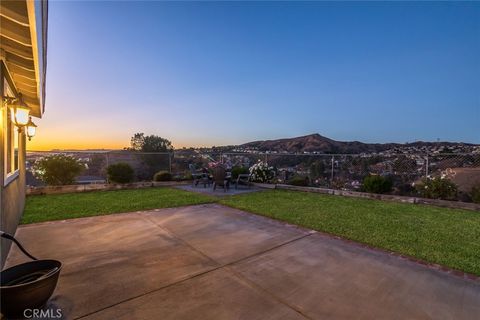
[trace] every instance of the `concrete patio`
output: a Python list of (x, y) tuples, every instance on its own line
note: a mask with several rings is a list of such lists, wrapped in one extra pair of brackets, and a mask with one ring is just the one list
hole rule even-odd
[(205, 194), (213, 196), (227, 196), (236, 195), (265, 190), (255, 186), (250, 186), (250, 187), (242, 185), (237, 188), (233, 185), (228, 188), (228, 190), (224, 190), (223, 187), (219, 187), (214, 191), (212, 185), (204, 187), (204, 185), (200, 185), (194, 186), (191, 184), (176, 186), (176, 188), (187, 191)]
[[(202, 205), (43, 223), (21, 226), (16, 235), (31, 253), (40, 258), (60, 259), (64, 265), (59, 283), (49, 306), (62, 308), (64, 319), (320, 319), (477, 319), (480, 312), (480, 281), (461, 278), (402, 258), (318, 233), (215, 204)], [(14, 246), (7, 263), (11, 265), (27, 260)]]

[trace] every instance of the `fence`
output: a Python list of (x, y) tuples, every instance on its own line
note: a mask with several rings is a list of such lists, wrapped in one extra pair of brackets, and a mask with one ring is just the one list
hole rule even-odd
[(155, 173), (162, 170), (171, 172), (171, 167), (172, 153), (156, 153), (123, 151), (50, 151), (46, 152), (40, 151), (29, 151), (26, 158), (27, 178), (27, 185), (32, 186), (43, 186), (42, 182), (38, 177), (38, 171), (35, 165), (36, 161), (47, 156), (56, 155), (60, 154), (69, 156), (74, 158), (84, 166), (84, 170), (76, 178), (75, 184), (91, 184), (104, 183), (108, 182), (107, 171), (107, 166), (118, 163), (127, 163), (134, 169), (135, 175), (134, 179), (137, 181), (151, 181)]
[(265, 161), (275, 168), (277, 181), (287, 183), (294, 178), (305, 178), (308, 184), (314, 186), (322, 186), (337, 189), (355, 190), (359, 189), (364, 178), (369, 175), (377, 175), (390, 176), (394, 181), (394, 185), (399, 193), (408, 192), (412, 185), (425, 177), (443, 176), (455, 182), (461, 191), (468, 192), (476, 182), (480, 184), (480, 154), (472, 153), (422, 154), (418, 153), (410, 154), (397, 154), (391, 153), (377, 154), (287, 154), (257, 153), (253, 154), (245, 153), (223, 153), (216, 156), (219, 161), (226, 162), (233, 166), (248, 166), (259, 160)]
[(304, 185), (346, 190), (359, 190), (365, 177), (369, 175), (380, 175), (392, 177), (394, 187), (394, 193), (400, 195), (411, 195), (414, 191), (412, 185), (427, 176), (445, 176), (454, 182), (458, 187), (460, 193), (468, 194), (476, 183), (480, 183), (480, 153), (458, 153), (436, 154), (413, 153), (407, 154), (388, 153), (380, 154), (299, 154), (260, 152), (213, 152), (209, 150), (184, 149), (169, 153), (147, 153), (127, 151), (95, 151), (28, 152), (27, 157), (27, 183), (34, 186), (42, 183), (35, 178), (34, 164), (37, 159), (53, 154), (65, 154), (76, 158), (85, 165), (85, 170), (77, 179), (77, 183), (103, 183), (107, 181), (106, 168), (111, 164), (122, 162), (128, 163), (134, 168), (136, 180), (141, 182), (151, 180), (155, 172), (162, 170), (170, 171), (175, 179), (188, 179), (190, 164), (198, 168), (207, 167), (213, 162), (220, 162), (232, 167), (247, 168), (259, 161), (264, 161), (275, 168), (276, 177), (274, 182), (287, 183), (304, 180)]

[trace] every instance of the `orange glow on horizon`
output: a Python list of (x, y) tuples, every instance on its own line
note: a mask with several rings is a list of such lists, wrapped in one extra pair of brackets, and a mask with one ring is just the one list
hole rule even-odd
[(121, 141), (103, 141), (79, 140), (73, 141), (69, 139), (57, 139), (53, 140), (47, 139), (39, 139), (35, 136), (31, 141), (27, 141), (27, 151), (47, 151), (56, 149), (65, 150), (73, 150), (96, 149), (122, 149), (129, 145)]
[[(99, 150), (103, 149), (108, 150), (115, 150), (124, 149), (125, 147), (129, 147), (130, 138), (125, 139), (121, 138), (116, 139), (112, 138), (93, 139), (88, 137), (73, 139), (66, 137), (59, 136), (51, 137), (46, 137), (41, 134), (37, 134), (31, 141), (27, 141), (27, 151), (48, 151), (57, 149), (58, 150)], [(210, 146), (206, 144), (182, 141), (179, 143), (173, 143), (174, 149), (179, 149), (185, 147), (201, 147)]]
[[(130, 140), (134, 133), (145, 131), (140, 129), (128, 129), (124, 127), (116, 127), (108, 129), (105, 127), (87, 127), (88, 124), (79, 121), (74, 123), (64, 124), (48, 123), (49, 119), (45, 118), (38, 121), (38, 128), (35, 136), (31, 141), (27, 141), (27, 151), (73, 150), (84, 150), (88, 149), (93, 150), (120, 150), (130, 146)], [(158, 133), (145, 130), (147, 134), (156, 134), (169, 139), (172, 143), (175, 149), (194, 147), (210, 147), (213, 145), (222, 145), (233, 144), (229, 142), (217, 140), (205, 137), (173, 136), (170, 132)]]

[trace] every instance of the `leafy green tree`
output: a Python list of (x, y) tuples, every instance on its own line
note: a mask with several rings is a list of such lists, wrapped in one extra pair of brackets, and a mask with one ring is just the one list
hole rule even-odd
[(144, 143), (144, 133), (135, 133), (133, 137), (131, 138), (130, 147), (129, 149), (135, 151), (141, 151)]
[(57, 155), (51, 155), (37, 160), (34, 164), (33, 169), (35, 176), (48, 185), (66, 185), (75, 183), (75, 178), (85, 169), (84, 165), (74, 158), (66, 155), (59, 154)]
[[(149, 135), (147, 136), (143, 133), (136, 133), (131, 139), (131, 145), (130, 150), (151, 153), (164, 153), (173, 151), (173, 147), (170, 140), (154, 135)], [(170, 155), (162, 154), (144, 154), (141, 156), (143, 165), (137, 168), (137, 179), (142, 180), (151, 180), (154, 174), (160, 170), (164, 170), (168, 168)]]
[(168, 152), (174, 150), (170, 140), (155, 135), (151, 135), (145, 136), (144, 133), (136, 133), (131, 139), (131, 150), (146, 152)]

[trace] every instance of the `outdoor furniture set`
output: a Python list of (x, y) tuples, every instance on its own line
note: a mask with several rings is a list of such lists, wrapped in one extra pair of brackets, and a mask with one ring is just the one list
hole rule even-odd
[(225, 192), (229, 189), (231, 184), (234, 183), (235, 185), (235, 189), (237, 189), (239, 184), (243, 184), (249, 187), (251, 186), (250, 178), (250, 174), (239, 174), (236, 179), (233, 178), (231, 170), (227, 170), (224, 166), (220, 165), (215, 166), (210, 174), (209, 169), (203, 168), (199, 170), (194, 167), (194, 165), (190, 163), (189, 167), (193, 180), (193, 187), (195, 187), (202, 183), (205, 189), (208, 186), (212, 185), (214, 192), (217, 187), (222, 187)]

